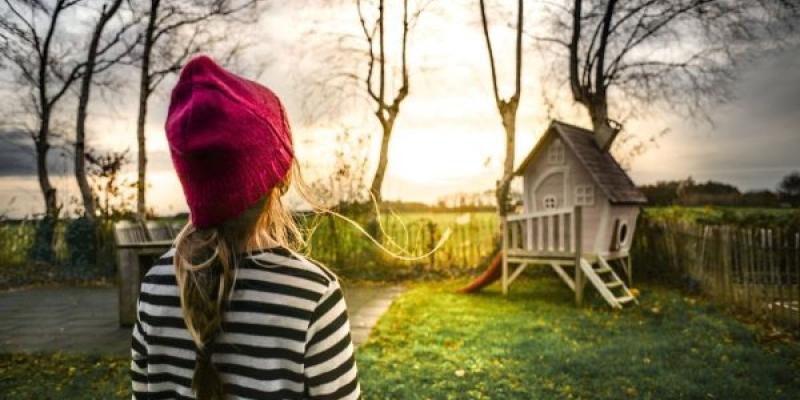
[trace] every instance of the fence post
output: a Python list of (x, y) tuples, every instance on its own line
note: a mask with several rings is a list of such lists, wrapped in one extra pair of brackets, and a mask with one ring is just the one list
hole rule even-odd
[(800, 331), (800, 232), (796, 232), (794, 236), (794, 278), (796, 286), (795, 294), (795, 298), (793, 304), (797, 309), (796, 315), (797, 319), (796, 323), (797, 325), (798, 331)]
[(730, 250), (731, 262), (732, 263), (730, 281), (730, 288), (734, 304), (738, 307), (741, 302), (741, 292), (736, 287), (736, 281), (742, 282), (741, 255), (740, 251), (743, 244), (740, 239), (740, 231), (736, 228), (732, 228), (731, 233), (732, 237)]
[[(435, 222), (430, 221), (428, 225), (428, 229), (430, 234), (429, 236), (428, 251), (433, 251), (438, 241), (437, 236), (437, 227)], [(432, 252), (429, 257), (430, 259), (430, 265), (431, 269), (435, 269), (435, 257), (437, 252)]]
[(783, 235), (780, 228), (775, 228), (774, 237), (775, 235), (775, 263), (777, 278), (777, 295), (779, 307), (777, 313), (777, 318), (783, 323), (785, 324), (787, 315), (786, 308), (789, 307), (786, 296), (784, 287), (785, 283), (785, 275), (784, 271), (785, 269), (783, 260), (784, 248)]
[(752, 313), (756, 312), (757, 296), (756, 292), (758, 279), (758, 274), (756, 262), (757, 258), (757, 250), (755, 246), (754, 235), (754, 229), (747, 229), (747, 236), (748, 258), (748, 269), (750, 277), (747, 289), (749, 296), (749, 302), (748, 307), (750, 312)]

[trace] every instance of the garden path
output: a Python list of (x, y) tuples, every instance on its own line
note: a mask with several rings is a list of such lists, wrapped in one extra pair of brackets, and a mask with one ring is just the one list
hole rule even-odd
[[(125, 353), (129, 351), (131, 328), (118, 326), (117, 288), (94, 288), (62, 287), (57, 288), (38, 288), (0, 293), (0, 353), (17, 352), (58, 351), (85, 353)], [(397, 286), (371, 285), (347, 285), (344, 289), (345, 298), (348, 305), (354, 343), (358, 346), (366, 341), (373, 326), (404, 288)]]

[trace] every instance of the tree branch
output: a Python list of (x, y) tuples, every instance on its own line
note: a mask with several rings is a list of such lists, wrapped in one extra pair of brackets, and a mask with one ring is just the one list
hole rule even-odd
[(609, 0), (603, 20), (603, 27), (600, 39), (600, 44), (598, 50), (598, 59), (595, 72), (595, 86), (596, 84), (595, 92), (599, 99), (599, 101), (606, 102), (606, 84), (604, 79), (606, 50), (609, 38), (610, 30), (616, 0)]
[(500, 108), (502, 103), (499, 93), (498, 82), (493, 50), (488, 28), (488, 24), (485, 7), (485, 0), (480, 0), (479, 4), (481, 16), (482, 27), (487, 48), (490, 65), (491, 75), (494, 95), (498, 108)]
[(366, 22), (362, 9), (362, 5), (361, 0), (356, 1), (360, 24), (365, 38), (367, 41), (369, 47), (368, 72), (365, 79), (367, 91), (370, 97), (378, 103), (382, 103), (380, 99), (374, 91), (373, 84), (373, 75), (375, 59), (374, 48), (374, 35), (377, 27), (377, 23), (373, 25), (371, 32), (368, 28)]
[(512, 103), (518, 103), (521, 95), (521, 82), (522, 60), (522, 45), (523, 17), (524, 12), (523, 5), (523, 0), (518, 0), (518, 13), (516, 35), (515, 72), (515, 91), (511, 98)]
[(571, 39), (569, 43), (569, 74), (571, 91), (575, 100), (579, 102), (583, 102), (585, 98), (584, 92), (579, 77), (579, 56), (578, 52), (581, 33), (581, 24), (582, 0), (574, 0), (574, 4), (572, 14), (572, 32)]

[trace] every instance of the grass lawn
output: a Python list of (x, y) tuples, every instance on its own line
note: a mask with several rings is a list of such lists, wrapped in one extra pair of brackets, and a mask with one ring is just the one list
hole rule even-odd
[(38, 399), (130, 399), (129, 357), (118, 356), (74, 355), (59, 353), (48, 354), (0, 354), (0, 397), (7, 400)]
[(725, 315), (706, 303), (683, 297), (677, 291), (657, 288), (642, 288), (642, 306), (620, 312), (611, 311), (600, 303), (578, 310), (573, 306), (571, 292), (557, 279), (535, 278), (516, 282), (508, 298), (502, 297), (496, 287), (478, 295), (465, 296), (452, 293), (461, 282), (418, 284), (400, 297), (376, 327), (368, 344), (359, 350), (358, 361), (366, 399), (515, 398), (582, 398), (603, 399), (646, 398), (739, 399), (800, 398), (800, 345), (793, 343), (759, 344), (756, 330)]
[[(595, 297), (591, 306), (576, 310), (569, 291), (555, 278), (520, 278), (506, 299), (495, 286), (479, 295), (460, 295), (452, 293), (463, 281), (410, 284), (410, 290), (401, 296), (377, 324), (369, 342), (358, 350), (357, 358), (366, 399), (535, 399), (539, 398), (646, 399), (793, 399), (800, 398), (800, 343), (776, 341), (760, 344), (758, 330), (733, 319), (706, 302), (688, 298), (671, 289), (642, 287), (642, 306), (619, 312), (610, 311)], [(0, 355), (0, 391), (2, 399), (129, 399), (128, 358), (51, 354), (27, 355)]]

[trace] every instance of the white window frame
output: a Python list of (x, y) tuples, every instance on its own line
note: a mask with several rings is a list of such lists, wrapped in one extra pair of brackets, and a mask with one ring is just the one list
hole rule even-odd
[(563, 143), (559, 139), (555, 139), (551, 145), (548, 151), (548, 163), (553, 164), (563, 164), (565, 161), (565, 151)]
[(582, 184), (584, 185), (576, 185), (574, 189), (574, 204), (577, 206), (594, 206), (595, 202), (595, 194), (594, 185)]
[[(549, 194), (550, 195), (545, 195), (543, 198), (543, 207), (545, 210), (556, 209), (558, 208), (558, 205), (556, 196)], [(552, 207), (548, 207), (548, 201), (552, 199)]]

